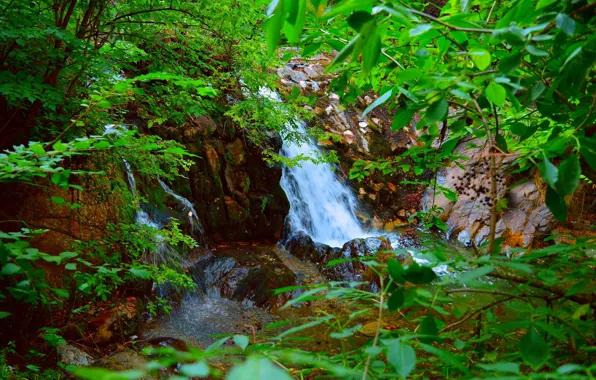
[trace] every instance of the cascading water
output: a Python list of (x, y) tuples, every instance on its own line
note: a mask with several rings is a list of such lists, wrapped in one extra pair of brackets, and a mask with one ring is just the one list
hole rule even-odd
[[(293, 233), (303, 231), (310, 235), (313, 240), (330, 246), (339, 247), (350, 240), (367, 236), (356, 216), (358, 202), (351, 189), (341, 181), (329, 163), (316, 163), (304, 159), (298, 165), (283, 168), (281, 184), (288, 198), (290, 205), (290, 209), (286, 222)], [(309, 138), (305, 141), (297, 142), (284, 140), (280, 154), (288, 158), (305, 157), (315, 158), (321, 156), (322, 152), (314, 140)], [(281, 102), (279, 95), (270, 89), (262, 88), (260, 92), (262, 96), (274, 101)], [(306, 132), (306, 127), (304, 121), (296, 121), (297, 132), (304, 136)]]
[(186, 212), (189, 219), (189, 222), (193, 231), (202, 235), (205, 232), (200, 221), (197, 213), (192, 202), (185, 198), (177, 194), (165, 183), (158, 177), (158, 181), (165, 192), (169, 194), (177, 200), (181, 204), (183, 208), (183, 212)]
[[(350, 188), (340, 180), (329, 164), (325, 163), (316, 164), (310, 161), (302, 161), (299, 165), (283, 168), (281, 183), (290, 203), (290, 211), (286, 221), (293, 232), (303, 231), (309, 234), (314, 241), (338, 247), (350, 240), (366, 236), (356, 216), (358, 205), (357, 200)], [(300, 156), (317, 157), (322, 153), (311, 139), (300, 143), (284, 141), (280, 154), (289, 158), (295, 158)], [(300, 121), (298, 125), (298, 132), (305, 134), (306, 130), (304, 122)]]

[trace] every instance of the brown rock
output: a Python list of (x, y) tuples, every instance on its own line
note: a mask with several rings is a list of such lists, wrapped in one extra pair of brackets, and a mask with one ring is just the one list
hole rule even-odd
[(228, 219), (231, 224), (240, 224), (246, 220), (247, 216), (247, 211), (240, 206), (233, 198), (226, 196), (224, 200)]
[(344, 140), (347, 144), (351, 144), (354, 143), (355, 139), (355, 136), (353, 132), (349, 130), (347, 130), (343, 132), (343, 136)]
[(219, 161), (219, 157), (217, 152), (211, 145), (207, 144), (206, 143), (204, 147), (205, 155), (206, 159), (209, 165), (210, 170), (212, 175), (218, 175), (220, 166)]
[(227, 160), (234, 165), (241, 165), (245, 163), (246, 159), (246, 154), (244, 144), (240, 138), (236, 138), (232, 143), (226, 145), (226, 160)]
[(136, 297), (129, 297), (117, 306), (111, 309), (103, 311), (89, 321), (89, 326), (92, 331), (92, 338), (94, 343), (99, 344), (104, 344), (110, 342), (117, 336), (124, 334), (132, 334), (139, 328), (138, 301)]

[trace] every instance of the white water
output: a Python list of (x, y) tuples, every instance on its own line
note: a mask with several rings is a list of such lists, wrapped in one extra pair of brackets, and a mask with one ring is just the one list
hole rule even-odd
[(170, 194), (173, 197), (183, 206), (183, 211), (187, 212), (187, 215), (189, 219), (189, 222), (193, 231), (203, 234), (204, 230), (199, 219), (196, 211), (192, 202), (185, 198), (177, 194), (166, 184), (158, 177), (158, 181), (166, 193)]
[[(292, 167), (284, 167), (281, 181), (281, 185), (287, 196), (290, 203), (290, 211), (286, 221), (293, 232), (303, 231), (307, 233), (317, 242), (336, 247), (340, 247), (349, 240), (366, 236), (356, 216), (358, 201), (350, 188), (340, 180), (329, 164), (325, 163), (316, 164), (309, 161), (302, 161), (299, 165)], [(309, 140), (305, 142), (297, 143), (284, 141), (280, 154), (291, 159), (302, 155), (316, 158), (322, 153), (314, 141)], [(306, 132), (304, 122), (298, 122), (298, 130), (301, 134)]]
[[(290, 210), (286, 220), (292, 233), (303, 231), (312, 237), (314, 241), (335, 247), (341, 247), (345, 243), (350, 240), (367, 236), (356, 216), (358, 201), (349, 186), (342, 182), (330, 164), (322, 163), (316, 164), (310, 161), (301, 161), (299, 165), (283, 168), (281, 183), (290, 203)], [(302, 156), (314, 158), (320, 157), (322, 153), (313, 138), (302, 142), (292, 142), (284, 140), (280, 155), (290, 158)], [(275, 101), (281, 102), (279, 94), (266, 88), (261, 88), (260, 95)], [(306, 127), (304, 121), (296, 121), (297, 132), (302, 135), (306, 135)]]

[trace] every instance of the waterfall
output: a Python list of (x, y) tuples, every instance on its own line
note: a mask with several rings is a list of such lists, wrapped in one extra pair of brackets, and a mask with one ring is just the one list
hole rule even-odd
[[(284, 166), (282, 174), (281, 185), (287, 195), (290, 205), (290, 209), (286, 221), (292, 233), (303, 231), (310, 235), (314, 241), (340, 248), (346, 242), (353, 239), (367, 236), (356, 216), (358, 202), (353, 192), (348, 185), (341, 181), (337, 174), (328, 163), (316, 163), (305, 160), (292, 167)], [(310, 138), (300, 142), (288, 141), (282, 135), (283, 144), (280, 154), (288, 158), (305, 157), (320, 157), (322, 152), (314, 139)], [(261, 88), (260, 95), (276, 102), (282, 102), (279, 94), (267, 88)], [(302, 136), (306, 135), (306, 124), (302, 121), (295, 121), (296, 129)]]
[[(309, 234), (314, 240), (331, 246), (340, 247), (349, 240), (366, 236), (356, 216), (358, 201), (349, 186), (342, 182), (329, 163), (322, 163), (316, 164), (310, 161), (302, 161), (299, 165), (283, 168), (281, 183), (290, 203), (290, 211), (286, 221), (293, 232), (303, 231)], [(284, 142), (280, 154), (286, 157), (295, 158), (300, 156), (317, 157), (322, 153), (312, 138), (304, 142)], [(306, 134), (305, 122), (298, 121), (298, 132)]]
[(192, 202), (185, 198), (177, 194), (165, 183), (158, 177), (158, 181), (161, 186), (165, 192), (169, 194), (177, 200), (181, 204), (183, 208), (183, 212), (187, 212), (187, 213), (192, 230), (193, 231), (203, 235), (204, 230), (199, 219), (196, 211)]

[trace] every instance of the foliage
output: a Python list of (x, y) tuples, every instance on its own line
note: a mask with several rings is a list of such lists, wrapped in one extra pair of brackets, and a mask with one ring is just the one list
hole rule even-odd
[[(546, 204), (559, 221), (566, 223), (569, 199), (582, 182), (596, 180), (596, 120), (594, 2), (539, 0), (449, 0), (439, 7), (422, 1), (348, 0), (273, 0), (266, 11), (250, 0), (198, 1), (112, 1), (42, 0), (37, 2), (5, 1), (0, 6), (0, 132), (0, 183), (52, 186), (73, 191), (85, 191), (78, 178), (100, 177), (113, 192), (123, 189), (111, 175), (135, 168), (137, 176), (173, 178), (189, 169), (191, 155), (180, 144), (151, 134), (156, 129), (181, 127), (194, 117), (215, 113), (227, 115), (252, 143), (262, 148), (267, 163), (292, 166), (307, 158), (314, 163), (339, 161), (332, 151), (317, 157), (282, 158), (272, 147), (270, 133), (282, 134), (286, 142), (305, 139), (298, 117), (306, 118), (309, 113), (294, 102), (314, 102), (293, 91), (284, 102), (263, 92), (274, 83), (266, 68), (279, 63), (274, 54), (279, 43), (301, 47), (303, 57), (334, 49), (339, 52), (327, 71), (336, 75), (329, 88), (349, 104), (365, 91), (380, 94), (361, 117), (382, 106), (393, 112), (393, 130), (405, 129), (414, 137), (412, 147), (400, 156), (374, 162), (356, 161), (349, 176), (360, 181), (373, 174), (409, 173), (417, 177), (409, 182), (429, 186), (449, 198), (457, 195), (437, 182), (437, 170), (453, 163), (464, 166), (463, 158), (452, 153), (459, 143), (472, 140), (489, 157), (493, 204), (488, 244), (469, 255), (432, 239), (415, 260), (397, 261), (409, 251), (386, 252), (359, 260), (366, 264), (368, 280), (290, 287), (277, 292), (300, 290), (286, 307), (308, 302), (313, 312), (302, 324), (294, 322), (276, 336), (258, 339), (239, 335), (224, 338), (205, 350), (152, 349), (148, 368), (115, 373), (105, 369), (79, 368), (73, 374), (88, 379), (139, 378), (180, 363), (178, 378), (223, 377), (211, 360), (221, 358), (235, 362), (227, 378), (398, 378), (505, 378), (594, 377), (593, 357), (596, 333), (594, 324), (595, 240), (581, 237), (572, 245), (549, 243), (539, 249), (502, 251), (496, 235), (495, 215), (507, 206), (496, 197), (496, 171), (505, 159), (512, 158), (512, 170), (521, 176), (541, 175), (546, 185)], [(125, 222), (109, 224), (105, 238), (75, 243), (72, 250), (51, 256), (33, 247), (32, 238), (46, 231), (30, 229), (0, 233), (0, 279), (3, 285), (0, 319), (16, 318), (4, 305), (16, 303), (41, 308), (82, 298), (106, 300), (127, 282), (144, 281), (190, 287), (193, 281), (179, 273), (180, 265), (159, 255), (195, 246), (175, 219), (163, 230)], [(338, 342), (336, 351), (300, 350), (294, 336), (320, 327)], [(413, 215), (429, 227), (446, 228), (438, 207)], [(51, 265), (64, 269), (66, 289), (53, 287), (42, 268)], [(57, 328), (42, 328), (41, 335), (51, 347), (64, 342)], [(318, 305), (338, 301), (352, 309), (347, 313), (331, 312)], [(0, 354), (0, 374), (18, 377), (6, 363), (7, 348)], [(76, 213), (82, 207), (55, 196), (51, 201)], [(361, 339), (365, 320), (374, 321), (372, 337)], [(24, 377), (34, 378), (40, 369), (30, 364)], [(399, 318), (400, 327), (386, 328), (385, 319)], [(165, 304), (160, 298), (149, 305), (152, 313)], [(482, 297), (477, 307), (466, 302), (476, 294)], [(107, 128), (127, 124), (137, 119), (137, 127)], [(264, 196), (260, 207), (263, 214), (269, 200)], [(223, 347), (231, 338), (236, 347)], [(85, 166), (72, 163), (85, 158)]]

